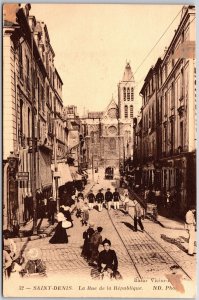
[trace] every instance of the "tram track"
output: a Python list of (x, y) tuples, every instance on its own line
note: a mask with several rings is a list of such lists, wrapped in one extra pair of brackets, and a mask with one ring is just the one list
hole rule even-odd
[[(179, 264), (171, 255), (168, 251), (164, 249), (162, 245), (158, 242), (145, 230), (141, 234), (143, 238), (139, 238), (139, 245), (143, 243), (142, 247), (143, 251), (140, 255), (140, 250), (136, 251), (136, 245), (134, 240), (134, 243), (130, 240), (124, 238), (124, 232), (122, 235), (121, 232), (123, 232), (122, 227), (122, 222), (118, 222), (118, 213), (122, 214), (122, 211), (114, 211), (111, 213), (107, 211), (108, 216), (124, 247), (134, 267), (139, 279), (143, 279), (145, 276), (143, 269), (143, 264), (147, 264), (148, 261), (152, 261), (152, 265), (153, 267), (153, 262), (159, 266), (166, 266), (166, 273), (174, 274), (174, 272), (180, 272), (184, 274), (184, 279), (192, 280), (188, 273)], [(125, 216), (129, 216), (133, 221), (133, 219), (129, 214)], [(123, 217), (123, 215), (120, 216)]]

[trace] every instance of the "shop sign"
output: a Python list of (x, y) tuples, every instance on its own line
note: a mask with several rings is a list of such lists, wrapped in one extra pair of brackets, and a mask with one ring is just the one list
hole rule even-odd
[(29, 179), (29, 172), (18, 172), (16, 175), (16, 180), (21, 181), (28, 181)]

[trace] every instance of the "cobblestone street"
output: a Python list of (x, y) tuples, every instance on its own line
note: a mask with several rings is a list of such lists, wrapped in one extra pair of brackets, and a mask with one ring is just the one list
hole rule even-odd
[[(154, 277), (159, 278), (167, 274), (172, 273), (172, 267), (176, 268), (176, 272), (183, 275), (183, 279), (194, 278), (195, 269), (194, 268), (196, 257), (189, 257), (186, 252), (187, 247), (186, 232), (181, 230), (173, 230), (165, 228), (147, 219), (143, 221), (145, 232), (140, 231), (136, 232), (133, 231), (133, 219), (128, 215), (124, 214), (123, 209), (115, 211), (111, 208), (110, 214), (104, 207), (102, 212), (98, 212), (95, 208), (90, 213), (90, 221), (94, 222), (96, 227), (103, 226), (102, 236), (111, 240), (112, 244), (112, 248), (116, 250), (119, 262), (119, 270), (124, 278), (133, 278), (138, 277), (149, 278)], [(91, 268), (85, 260), (81, 256), (81, 248), (83, 244), (83, 240), (82, 236), (83, 232), (87, 227), (81, 225), (80, 220), (73, 214), (74, 227), (67, 230), (69, 240), (69, 244), (49, 244), (49, 237), (28, 242), (26, 249), (33, 247), (41, 248), (43, 257), (47, 267), (47, 272), (48, 276), (55, 273), (62, 273), (66, 276), (77, 273), (85, 277), (90, 278), (90, 274)], [(98, 177), (95, 178), (98, 183), (94, 183), (93, 190), (95, 194), (102, 186), (105, 192), (107, 187), (113, 188), (117, 185), (116, 181), (103, 180), (103, 174), (99, 173)], [(176, 244), (170, 243), (168, 239), (175, 239), (178, 243)], [(86, 188), (85, 193), (93, 186), (90, 183)], [(167, 236), (167, 240), (161, 239), (161, 235)], [(183, 267), (187, 275), (179, 268)], [(99, 249), (102, 250), (102, 245)]]

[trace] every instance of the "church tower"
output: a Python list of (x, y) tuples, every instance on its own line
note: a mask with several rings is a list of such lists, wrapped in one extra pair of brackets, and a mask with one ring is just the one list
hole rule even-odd
[(122, 81), (119, 82), (118, 87), (118, 98), (119, 114), (119, 118), (123, 120), (131, 119), (132, 121), (133, 117), (134, 95), (134, 85), (135, 87), (134, 77), (131, 68), (130, 63), (127, 63), (125, 68), (123, 76)]
[(128, 159), (133, 157), (133, 128), (134, 106), (134, 92), (135, 84), (134, 77), (132, 72), (131, 67), (129, 62), (127, 62), (125, 68), (122, 80), (119, 82), (118, 87), (118, 103), (119, 121), (118, 119), (119, 126), (120, 144), (122, 148), (120, 152), (123, 153), (123, 159)]

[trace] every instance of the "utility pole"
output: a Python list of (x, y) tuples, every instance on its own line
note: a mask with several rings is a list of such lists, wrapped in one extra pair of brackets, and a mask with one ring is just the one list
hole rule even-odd
[(31, 180), (32, 186), (33, 208), (33, 235), (37, 235), (37, 209), (36, 190), (36, 146), (35, 127), (35, 103), (33, 97), (33, 88), (35, 88), (33, 85), (33, 80), (34, 76), (33, 71), (34, 73), (33, 64), (33, 33), (31, 28), (31, 68), (30, 66), (31, 72), (31, 78), (26, 79), (29, 80), (31, 80), (30, 89), (31, 100), (32, 106), (32, 176)]

